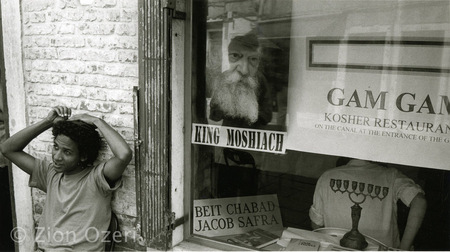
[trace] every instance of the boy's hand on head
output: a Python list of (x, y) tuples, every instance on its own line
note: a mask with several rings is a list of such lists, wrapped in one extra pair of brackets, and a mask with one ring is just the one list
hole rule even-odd
[(70, 117), (72, 112), (70, 108), (63, 106), (56, 106), (58, 107), (54, 107), (49, 113), (46, 119), (54, 123), (55, 123), (62, 120), (66, 120)]

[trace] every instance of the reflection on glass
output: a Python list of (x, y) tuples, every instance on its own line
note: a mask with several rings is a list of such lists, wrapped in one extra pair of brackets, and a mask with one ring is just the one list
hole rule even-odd
[[(234, 142), (268, 141), (250, 135), (273, 131), (287, 133), (290, 147), (283, 155), (226, 146), (192, 145), (193, 233), (224, 241), (239, 241), (232, 236), (260, 229), (266, 230), (279, 236), (288, 228), (294, 228), (298, 232), (312, 232), (310, 213), (316, 182), (324, 172), (335, 167), (340, 156), (358, 158), (383, 153), (381, 158), (364, 158), (370, 160), (384, 160), (397, 154), (382, 149), (356, 148), (351, 144), (370, 144), (377, 136), (355, 131), (371, 125), (371, 121), (343, 120), (346, 115), (359, 113), (368, 118), (384, 118), (393, 114), (388, 103), (393, 90), (420, 94), (423, 83), (436, 84), (435, 96), (448, 91), (448, 78), (441, 81), (429, 72), (445, 74), (450, 65), (450, 50), (448, 44), (448, 13), (442, 13), (449, 8), (447, 1), (437, 1), (432, 4), (420, 1), (400, 1), (252, 0), (244, 1), (211, 0), (207, 1), (194, 1), (194, 18), (200, 18), (204, 25), (194, 27), (200, 35), (195, 55), (202, 64), (195, 66), (196, 73), (192, 90), (193, 112), (192, 123), (204, 125), (206, 139), (212, 139), (220, 128), (208, 131), (206, 126), (226, 126), (234, 129)], [(369, 181), (358, 182), (338, 177), (329, 181), (329, 186), (344, 191), (364, 192), (382, 198), (389, 197), (389, 187)], [(423, 185), (436, 170), (391, 164)], [(336, 132), (365, 138), (358, 143), (342, 144), (345, 139), (329, 135)], [(362, 231), (366, 223), (364, 214), (380, 206), (365, 205), (359, 226)], [(425, 46), (392, 41), (440, 41), (440, 45), (431, 44)], [(421, 249), (432, 248), (431, 241), (423, 241), (419, 234), (416, 239)], [(301, 134), (320, 127), (324, 128), (312, 138)], [(423, 110), (429, 111), (431, 102), (421, 99)], [(425, 120), (426, 113), (414, 113), (414, 117)], [(368, 239), (370, 249), (378, 249), (375, 244)], [(442, 245), (441, 249), (449, 249), (439, 240), (432, 243)], [(446, 181), (440, 190), (444, 192), (450, 182)], [(371, 200), (363, 204), (378, 204), (379, 200)], [(411, 103), (399, 104), (406, 111)], [(277, 250), (273, 241), (266, 248)], [(399, 207), (398, 214), (400, 218), (406, 213)], [(429, 228), (433, 224), (424, 223), (423, 228)], [(402, 230), (401, 219), (395, 221)], [(310, 123), (318, 117), (321, 123)], [(341, 215), (351, 218), (348, 211)], [(241, 245), (250, 243), (241, 240)], [(438, 118), (446, 123), (450, 120)], [(350, 218), (347, 229), (351, 228)], [(433, 11), (442, 15), (432, 15)], [(349, 202), (347, 197), (341, 202)]]

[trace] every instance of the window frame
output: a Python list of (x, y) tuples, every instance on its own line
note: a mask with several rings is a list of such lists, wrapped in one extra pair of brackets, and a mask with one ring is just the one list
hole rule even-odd
[[(184, 152), (185, 158), (184, 160), (185, 164), (184, 186), (185, 190), (184, 205), (185, 220), (184, 231), (184, 241), (191, 242), (207, 247), (211, 247), (223, 250), (247, 250), (245, 248), (219, 242), (209, 238), (193, 234), (192, 227), (193, 212), (192, 208), (194, 196), (193, 174), (195, 162), (195, 157), (191, 142), (192, 123), (195, 117), (194, 112), (194, 106), (204, 106), (204, 104), (194, 104), (197, 100), (194, 93), (198, 85), (196, 76), (203, 73), (197, 69), (206, 66), (203, 64), (199, 64), (197, 60), (206, 50), (200, 51), (202, 37), (198, 35), (199, 31), (195, 18), (199, 18), (196, 14), (194, 17), (194, 10), (197, 11), (198, 7), (194, 4), (202, 1), (194, 0), (186, 0), (188, 8), (187, 13), (185, 47), (185, 90), (184, 94), (185, 102), (184, 114), (185, 118), (185, 133), (184, 144), (185, 148)], [(439, 170), (431, 167), (422, 167), (425, 169)], [(206, 37), (206, 27), (203, 32)], [(208, 46), (204, 42), (204, 47)]]

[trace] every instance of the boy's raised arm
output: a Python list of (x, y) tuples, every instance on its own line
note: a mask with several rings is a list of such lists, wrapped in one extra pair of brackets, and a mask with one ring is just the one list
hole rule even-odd
[(114, 156), (106, 162), (104, 170), (104, 175), (108, 182), (111, 184), (117, 181), (121, 176), (124, 171), (131, 160), (132, 156), (132, 152), (130, 148), (126, 142), (118, 132), (114, 130), (111, 126), (101, 119), (87, 114), (78, 114), (80, 115), (75, 115), (70, 119), (77, 120), (81, 120), (87, 123), (95, 125), (99, 130), (105, 139), (114, 155)]
[(52, 127), (53, 123), (59, 120), (66, 120), (71, 114), (71, 109), (64, 107), (56, 107), (51, 110), (46, 118), (39, 122), (29, 126), (20, 131), (9, 138), (3, 142), (0, 146), (0, 150), (5, 157), (15, 164), (21, 169), (27, 173), (31, 174), (34, 166), (35, 158), (28, 154), (22, 150), (35, 138), (43, 132), (51, 127)]

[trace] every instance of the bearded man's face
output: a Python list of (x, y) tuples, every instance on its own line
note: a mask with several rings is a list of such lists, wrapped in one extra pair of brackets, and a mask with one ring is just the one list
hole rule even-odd
[(256, 77), (248, 76), (243, 76), (238, 71), (228, 70), (220, 75), (216, 80), (215, 87), (216, 87), (212, 98), (211, 103), (220, 108), (223, 112), (225, 116), (238, 119), (239, 118), (243, 118), (250, 124), (257, 122), (259, 110), (258, 98), (259, 94), (259, 84)]
[(257, 78), (257, 74), (260, 61), (260, 52), (258, 47), (250, 46), (245, 43), (232, 42), (228, 49), (228, 58), (230, 66), (229, 70), (222, 73), (216, 80), (214, 84), (215, 89), (212, 97), (211, 104), (218, 107), (224, 114), (225, 116), (238, 119), (245, 119), (249, 124), (253, 124), (258, 120), (259, 106), (258, 102), (259, 90), (259, 84)]
[(229, 48), (228, 58), (230, 66), (229, 70), (233, 71), (237, 71), (238, 73), (244, 77), (255, 77), (257, 73), (260, 61), (260, 53), (258, 49), (253, 50), (244, 46), (234, 45)]

